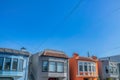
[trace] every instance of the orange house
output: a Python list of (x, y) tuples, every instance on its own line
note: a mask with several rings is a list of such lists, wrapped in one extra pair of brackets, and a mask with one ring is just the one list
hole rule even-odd
[(90, 57), (82, 57), (80, 56), (76, 53), (74, 53), (72, 58), (69, 59), (69, 63), (70, 75), (70, 80), (98, 80), (98, 61), (97, 57), (94, 56)]

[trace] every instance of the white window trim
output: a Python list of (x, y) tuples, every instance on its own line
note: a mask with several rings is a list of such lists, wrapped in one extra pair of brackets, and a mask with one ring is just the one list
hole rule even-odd
[[(93, 71), (92, 66), (95, 66), (95, 68), (96, 68), (96, 62), (95, 64), (95, 62), (87, 61), (78, 61), (78, 75), (83, 76), (85, 76), (85, 72), (89, 72), (88, 73), (88, 76), (93, 76), (97, 76), (95, 75), (96, 74), (96, 70), (96, 69), (95, 70), (95, 72)], [(83, 71), (80, 71), (79, 68), (79, 64), (82, 63), (83, 67)], [(87, 63), (87, 68), (88, 70), (86, 71), (85, 71), (84, 67), (84, 63)], [(91, 71), (89, 71), (89, 63), (90, 63), (91, 67)], [(83, 75), (80, 75), (80, 72), (83, 72)], [(89, 74), (91, 73), (93, 74), (91, 75)], [(95, 73), (95, 74), (94, 74), (92, 73)]]

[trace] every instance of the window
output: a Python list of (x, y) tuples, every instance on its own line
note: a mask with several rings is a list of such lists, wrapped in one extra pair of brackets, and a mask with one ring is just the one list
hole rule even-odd
[(84, 67), (85, 71), (89, 71), (87, 69), (87, 63), (84, 63)]
[(1, 58), (0, 56), (0, 70), (2, 70), (3, 62), (4, 58)]
[(91, 73), (91, 63), (89, 63), (89, 70)]
[(42, 64), (42, 71), (47, 72), (48, 70), (48, 61), (43, 61)]
[(114, 70), (115, 75), (116, 74), (118, 74), (118, 71), (116, 67)]
[(94, 62), (93, 65), (93, 72), (96, 72), (96, 67)]
[(49, 62), (49, 71), (51, 72), (55, 72), (56, 70), (56, 63), (54, 62)]
[(96, 70), (95, 63), (92, 63), (92, 71), (95, 72), (96, 72)]
[(11, 63), (11, 59), (9, 58), (5, 58), (5, 63), (4, 70), (10, 70)]
[(113, 73), (113, 69), (112, 66), (109, 66), (110, 73)]
[(106, 67), (105, 65), (105, 70), (108, 75), (109, 72), (107, 65)]
[(83, 71), (83, 63), (81, 61), (79, 64), (79, 71)]
[(19, 64), (19, 71), (23, 71), (23, 66), (24, 60), (20, 59)]
[(57, 72), (64, 72), (64, 63), (60, 62), (62, 63), (58, 62), (57, 65)]
[(17, 71), (15, 70), (17, 70), (18, 61), (19, 60), (14, 58), (13, 60), (12, 69), (13, 70)]

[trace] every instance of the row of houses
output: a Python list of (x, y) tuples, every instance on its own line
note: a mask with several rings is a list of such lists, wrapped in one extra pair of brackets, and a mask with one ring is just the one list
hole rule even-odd
[(5, 48), (0, 48), (0, 80), (120, 80), (120, 55), (107, 57), (101, 58), (98, 59), (96, 56), (87, 57), (83, 57), (81, 56), (77, 53), (73, 53), (73, 55), (72, 57), (68, 57), (64, 52), (55, 50), (46, 50), (39, 52), (35, 54), (32, 54), (25, 50), (25, 48), (20, 49), (22, 50), (17, 50)]

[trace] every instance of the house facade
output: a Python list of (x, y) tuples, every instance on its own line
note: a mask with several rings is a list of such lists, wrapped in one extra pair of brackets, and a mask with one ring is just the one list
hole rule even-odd
[(99, 72), (100, 80), (119, 80), (119, 71), (118, 62), (112, 61), (108, 59), (104, 60), (106, 59), (101, 60), (103, 59), (99, 60)]
[(28, 80), (28, 71), (29, 57), (30, 53), (29, 52), (17, 50), (4, 48), (0, 48), (0, 80)]
[(53, 50), (46, 50), (42, 51), (38, 53), (31, 56), (30, 61), (30, 79), (33, 80), (69, 80), (69, 71), (68, 60), (68, 56), (66, 56), (64, 52)]
[(111, 56), (100, 58), (102, 60), (107, 60), (111, 61), (119, 63), (118, 64), (118, 68), (119, 80), (120, 80), (120, 55), (113, 55), (115, 56)]
[(76, 53), (74, 53), (72, 58), (69, 59), (69, 64), (70, 68), (69, 66), (70, 76), (70, 80), (97, 80), (98, 78), (98, 61), (96, 57), (95, 56), (91, 57), (82, 57), (80, 56)]

